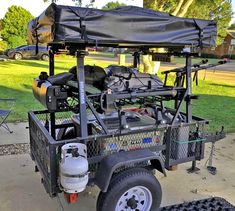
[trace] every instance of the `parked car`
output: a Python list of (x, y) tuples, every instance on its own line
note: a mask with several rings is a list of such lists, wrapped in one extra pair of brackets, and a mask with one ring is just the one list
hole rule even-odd
[(48, 50), (46, 46), (38, 46), (38, 53), (36, 56), (36, 46), (34, 45), (24, 45), (13, 49), (9, 49), (6, 53), (9, 58), (14, 58), (12, 59), (19, 60), (25, 58), (32, 58), (41, 59), (47, 61), (49, 59), (49, 55)]
[(93, 51), (102, 52), (103, 51), (103, 47), (86, 47), (86, 50), (88, 51), (92, 51), (95, 52)]
[(7, 49), (4, 51), (4, 55), (8, 56), (9, 58), (9, 53), (16, 49), (22, 48), (23, 47), (28, 45), (22, 45), (20, 46), (19, 46), (15, 48), (11, 48)]

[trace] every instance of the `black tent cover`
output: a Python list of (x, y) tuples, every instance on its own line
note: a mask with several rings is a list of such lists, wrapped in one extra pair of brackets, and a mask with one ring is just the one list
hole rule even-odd
[(87, 45), (110, 46), (114, 46), (118, 47), (123, 46), (138, 47), (136, 46), (177, 47), (191, 46), (208, 47), (216, 45), (216, 38), (217, 26), (215, 21), (187, 18), (179, 18), (166, 13), (151, 10), (132, 6), (128, 6), (106, 11), (97, 9), (57, 5), (52, 3), (40, 16), (31, 21), (28, 25), (28, 44), (34, 44), (38, 43), (44, 44), (46, 43), (50, 45), (54, 43), (69, 44), (73, 44), (86, 43)]

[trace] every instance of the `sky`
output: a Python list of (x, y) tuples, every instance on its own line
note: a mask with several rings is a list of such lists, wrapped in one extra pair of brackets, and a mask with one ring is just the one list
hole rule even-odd
[[(46, 8), (49, 4), (50, 3), (44, 3), (43, 0), (0, 0), (0, 18), (3, 18), (9, 6), (10, 7), (12, 5), (18, 5), (23, 7), (29, 11), (36, 17), (40, 15)], [(117, 1), (122, 2), (128, 5), (133, 5), (142, 7), (143, 5), (143, 0), (119, 0)], [(94, 5), (96, 6), (94, 7), (100, 8), (106, 4), (107, 2), (112, 1), (112, 0), (96, 0)], [(74, 2), (71, 0), (58, 0), (58, 4), (70, 5), (74, 5)], [(235, 13), (235, 0), (232, 0), (232, 4), (234, 13)], [(85, 5), (90, 0), (83, 0)], [(234, 19), (230, 22), (235, 22), (235, 14), (233, 18)], [(50, 1), (52, 0), (48, 0)]]

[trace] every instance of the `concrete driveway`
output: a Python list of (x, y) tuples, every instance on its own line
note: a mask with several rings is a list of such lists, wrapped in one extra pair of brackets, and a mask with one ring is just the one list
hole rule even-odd
[(2, 128), (0, 128), (0, 145), (8, 144), (25, 143), (29, 143), (29, 134), (27, 129), (26, 128), (28, 125), (28, 123), (8, 123), (9, 129), (14, 131), (13, 132), (12, 134), (7, 132)]

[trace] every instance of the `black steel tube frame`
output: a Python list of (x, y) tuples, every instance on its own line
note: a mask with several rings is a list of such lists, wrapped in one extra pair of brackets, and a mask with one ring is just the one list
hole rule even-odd
[[(192, 104), (191, 100), (192, 92), (192, 81), (191, 72), (192, 60), (190, 55), (186, 55), (186, 86), (187, 90), (186, 105), (187, 123), (190, 123), (192, 120)], [(197, 170), (196, 167), (196, 159), (192, 160), (192, 166), (190, 171), (193, 172)]]
[[(78, 137), (64, 141), (58, 141), (55, 139), (51, 137), (48, 141), (49, 144), (57, 146), (61, 146), (61, 144), (76, 142), (85, 142), (86, 140), (88, 141), (105, 138), (110, 138), (116, 136), (123, 136), (137, 133), (142, 132), (147, 132), (155, 130), (165, 130), (168, 126), (169, 125), (164, 125), (156, 126), (158, 125), (153, 125), (146, 128), (145, 128), (140, 131), (123, 131), (118, 133), (117, 131), (111, 133), (105, 134), (88, 135), (87, 137)], [(42, 125), (36, 115), (39, 114), (43, 114), (50, 113), (46, 110), (42, 110), (44, 111), (35, 111), (29, 112), (29, 119), (31, 119), (37, 123), (38, 124)], [(70, 123), (66, 123), (62, 125), (64, 125), (71, 126), (71, 124)], [(56, 128), (59, 128), (61, 125), (55, 125)], [(49, 131), (46, 130), (48, 135), (49, 133), (50, 135)], [(188, 125), (192, 125), (196, 123), (192, 123)], [(175, 125), (179, 126), (182, 124), (177, 124)], [(45, 129), (44, 125), (43, 128)], [(43, 131), (45, 131), (44, 129)]]
[[(79, 94), (78, 99), (79, 97), (80, 121), (80, 125), (81, 137), (83, 141), (88, 137), (87, 118), (86, 106), (88, 105), (105, 132), (105, 134), (108, 134), (108, 131), (103, 121), (99, 117), (93, 106), (91, 104), (86, 96), (85, 91), (85, 87), (84, 64), (84, 60), (86, 53), (84, 50), (84, 47), (76, 51), (77, 65), (77, 78), (79, 86)], [(189, 124), (192, 120), (192, 112), (191, 101), (190, 97), (192, 93), (191, 65), (191, 54), (186, 54), (186, 89), (182, 89), (183, 93), (181, 99), (175, 98), (175, 106), (176, 112), (172, 121), (171, 125), (174, 125), (176, 119), (179, 114), (182, 105), (182, 101), (186, 99), (186, 111), (187, 121)], [(171, 89), (172, 90), (159, 90), (153, 92), (149, 91), (137, 93), (114, 93), (114, 99), (128, 99), (141, 97), (154, 96), (170, 96), (174, 97), (175, 93), (179, 95), (179, 92)], [(50, 75), (54, 75), (54, 53), (52, 47), (49, 52), (49, 57)], [(51, 121), (50, 120), (51, 126), (51, 134), (54, 139), (55, 137), (55, 129), (57, 128), (55, 125), (55, 114), (53, 111), (50, 115)], [(168, 142), (169, 146), (170, 148), (170, 144)], [(167, 74), (166, 77), (167, 79)]]
[(186, 87), (187, 91), (186, 104), (187, 122), (190, 123), (192, 120), (192, 105), (191, 101), (192, 91), (192, 85), (191, 68), (191, 56), (187, 54), (186, 57)]
[[(54, 70), (54, 53), (52, 49), (50, 49), (49, 52), (49, 75), (52, 76), (53, 76), (55, 71)], [(50, 122), (51, 134), (54, 139), (56, 135), (55, 120), (55, 112), (51, 112), (50, 114), (50, 118), (51, 120)]]
[[(181, 99), (177, 98), (175, 100), (175, 107), (176, 111), (170, 126), (175, 126), (176, 117), (177, 118), (179, 114), (184, 100), (186, 101), (186, 120), (189, 125), (192, 121), (192, 105), (191, 101), (192, 91), (192, 87), (191, 68), (191, 54), (186, 54), (186, 90), (185, 90)], [(196, 157), (194, 156), (175, 161), (172, 161), (170, 158), (172, 141), (171, 138), (171, 133), (172, 127), (167, 130), (166, 139), (166, 160), (165, 165), (166, 163), (166, 168), (169, 170), (170, 166), (179, 164), (183, 162), (193, 161), (192, 164), (192, 169), (196, 169)], [(179, 77), (176, 81), (176, 86), (179, 87), (183, 86)], [(166, 86), (166, 82), (168, 74), (168, 73), (166, 73), (165, 78), (165, 84)]]
[[(225, 64), (225, 62), (221, 61), (221, 62), (216, 63), (218, 64), (210, 64), (201, 66), (194, 68), (193, 68), (191, 72), (197, 72), (201, 70), (204, 70), (209, 68), (216, 67), (220, 65)], [(168, 75), (170, 73), (177, 73), (181, 75), (184, 75), (186, 72), (186, 67), (181, 67), (183, 68), (179, 68), (163, 71), (162, 74)], [(192, 64), (191, 68), (192, 67), (195, 67), (193, 66), (198, 64), (196, 64)]]
[(119, 93), (114, 93), (115, 99), (121, 99), (136, 98), (140, 97), (157, 96), (169, 96), (173, 97), (177, 94), (177, 90), (176, 89), (172, 89), (170, 90), (162, 90), (150, 91), (140, 92), (136, 93), (138, 92), (128, 93), (123, 93), (117, 94)]
[(84, 64), (84, 60), (86, 53), (84, 50), (78, 50), (76, 51), (77, 65), (77, 79), (79, 86), (79, 108), (80, 114), (79, 112), (80, 118), (80, 127), (81, 137), (86, 137), (88, 136), (87, 119), (86, 104), (87, 106), (86, 100), (85, 87), (85, 83)]
[[(80, 46), (76, 52), (77, 64), (77, 77), (79, 88), (78, 98), (79, 100), (80, 118), (81, 136), (74, 139), (64, 140), (57, 141), (55, 135), (55, 128), (71, 127), (71, 124), (66, 124), (56, 125), (55, 120), (55, 112), (41, 111), (29, 113), (30, 135), (30, 141), (34, 139), (38, 140), (38, 134), (34, 133), (33, 129), (36, 129), (40, 131), (40, 140), (44, 144), (38, 143), (37, 149), (48, 157), (47, 167), (43, 166), (42, 160), (40, 160), (40, 156), (34, 148), (33, 143), (31, 146), (31, 155), (39, 168), (44, 180), (44, 185), (48, 193), (53, 196), (60, 192), (58, 185), (58, 174), (57, 147), (64, 145), (65, 143), (80, 142), (85, 143), (90, 140), (94, 140), (116, 136), (123, 136), (141, 132), (145, 132), (155, 130), (167, 130), (166, 140), (165, 144), (151, 150), (160, 151), (165, 150), (166, 155), (165, 166), (166, 168), (174, 164), (190, 161), (194, 161), (196, 158), (195, 156), (176, 161), (172, 161), (170, 158), (170, 153), (172, 141), (170, 140), (171, 130), (176, 127), (181, 127), (182, 123), (175, 123), (175, 119), (179, 115), (183, 100), (186, 100), (186, 111), (187, 123), (183, 123), (184, 126), (194, 125), (201, 121), (205, 124), (205, 120), (195, 119), (196, 123), (192, 121), (192, 110), (191, 99), (192, 91), (191, 68), (191, 54), (186, 54), (186, 88), (181, 87), (174, 90), (181, 90), (182, 97), (176, 104), (176, 111), (171, 125), (162, 125), (158, 126), (154, 125), (146, 129), (139, 131), (128, 131), (113, 134), (109, 133), (102, 121), (97, 114), (95, 110), (91, 105), (88, 98), (85, 93), (84, 61), (85, 53), (84, 48)], [(87, 104), (94, 114), (105, 132), (104, 134), (92, 135), (88, 135), (87, 120)], [(161, 90), (153, 92), (148, 92), (148, 91), (136, 94), (137, 93), (129, 93), (115, 94), (116, 99), (131, 98), (140, 97), (169, 95), (170, 96), (174, 96), (173, 90)], [(44, 127), (35, 114), (39, 114), (40, 113), (50, 113), (51, 133)], [(50, 75), (54, 75), (54, 53), (56, 49), (53, 50), (53, 45), (49, 53), (49, 59)], [(89, 163), (99, 163), (104, 157), (100, 155), (88, 159)]]
[(50, 49), (49, 52), (49, 74), (50, 76), (54, 75), (54, 53), (52, 49)]
[[(98, 113), (95, 110), (93, 106), (89, 101), (89, 100), (86, 95), (85, 90), (85, 81), (84, 64), (84, 60), (87, 53), (85, 50), (85, 48), (80, 46), (80, 48), (76, 51), (75, 55), (77, 60), (77, 78), (79, 91), (78, 94), (79, 103), (80, 127), (81, 136), (84, 140), (88, 135), (87, 114), (87, 105), (91, 110), (107, 135), (108, 131), (104, 123), (99, 117)], [(50, 75), (54, 75), (54, 54), (52, 50), (50, 50)], [(55, 113), (53, 112), (50, 114), (51, 118), (51, 128), (53, 132), (52, 137), (55, 138), (55, 128), (56, 130), (55, 123)]]
[(87, 99), (87, 103), (92, 112), (101, 126), (105, 133), (106, 134), (108, 134), (108, 130), (105, 124), (104, 123), (104, 122), (99, 116), (92, 104), (90, 103), (89, 99)]
[[(123, 131), (122, 133), (112, 132), (114, 133), (104, 134), (89, 135), (86, 137), (78, 137), (64, 141), (58, 141), (56, 140), (52, 137), (48, 138), (48, 143), (51, 145), (60, 146), (64, 144), (66, 141), (66, 143), (79, 142), (84, 142), (84, 140), (88, 140), (89, 141), (98, 139), (109, 138), (116, 136), (123, 136), (131, 134), (133, 134), (141, 132), (147, 132), (155, 130), (165, 130), (171, 128), (175, 128), (182, 127), (182, 123), (175, 123), (172, 125), (158, 125), (160, 126), (154, 125), (149, 127), (141, 130), (142, 131)], [(41, 111), (33, 111), (29, 112), (29, 119), (31, 119), (35, 122), (40, 126), (40, 130), (42, 130), (43, 134), (50, 135), (49, 131), (45, 128), (39, 120), (36, 115), (50, 113), (48, 110), (43, 110)], [(193, 120), (196, 122), (187, 123), (183, 123), (184, 126), (189, 126), (194, 125), (198, 123), (204, 124), (208, 124), (208, 120), (199, 117), (193, 116)], [(70, 127), (72, 123), (67, 123), (63, 124), (55, 125), (56, 128), (62, 128), (62, 126), (66, 126)], [(180, 112), (180, 113), (185, 114), (185, 113)]]
[[(79, 86), (79, 92), (78, 94), (79, 104), (80, 126), (81, 136), (84, 140), (88, 135), (87, 120), (87, 111), (86, 113), (87, 104), (95, 116), (97, 120), (102, 127), (105, 133), (108, 134), (108, 131), (102, 119), (100, 119), (98, 114), (95, 110), (91, 103), (89, 101), (88, 103), (89, 99), (86, 95), (85, 90), (85, 86), (84, 63), (84, 59), (86, 55), (85, 47), (80, 45), (75, 54), (77, 61), (77, 79)], [(121, 99), (129, 99), (141, 97), (156, 96), (164, 96), (175, 97), (175, 95), (180, 94), (177, 92), (184, 91), (186, 90), (181, 87), (180, 88), (176, 88), (165, 90), (150, 91), (150, 90), (145, 91), (136, 93), (137, 92), (123, 93), (113, 93), (115, 97), (114, 98), (118, 100)], [(57, 50), (55, 45), (53, 50), (53, 46), (51, 46), (49, 53), (49, 63), (50, 75), (54, 75), (54, 54), (58, 49)], [(50, 115), (51, 121), (50, 120), (51, 125), (52, 137), (55, 138), (55, 129), (56, 131), (55, 122), (55, 113), (51, 111)], [(180, 100), (176, 99), (177, 111), (178, 111), (180, 110), (183, 99)], [(186, 62), (189, 57), (191, 56), (187, 56), (186, 58)], [(178, 112), (176, 114), (178, 115)]]

